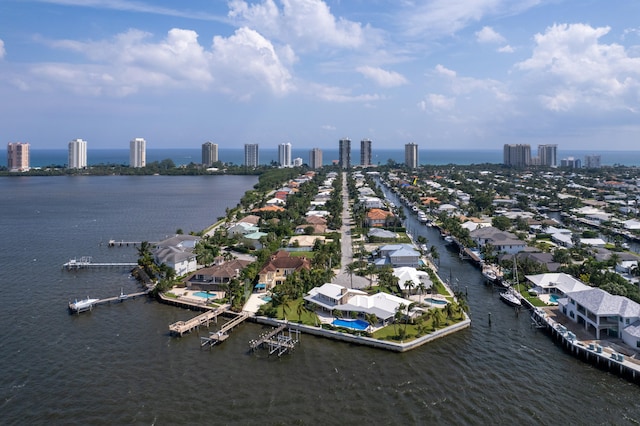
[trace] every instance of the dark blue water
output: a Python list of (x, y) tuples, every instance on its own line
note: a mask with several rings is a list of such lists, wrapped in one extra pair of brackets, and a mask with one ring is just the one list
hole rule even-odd
[[(421, 149), (419, 153), (419, 164), (436, 165), (456, 164), (460, 165), (481, 164), (501, 164), (503, 160), (503, 150), (443, 150)], [(584, 155), (601, 155), (601, 165), (606, 166), (618, 165), (635, 166), (640, 166), (640, 151), (568, 151), (558, 150), (558, 162), (563, 158), (570, 156), (584, 160)], [(198, 163), (202, 161), (200, 149), (187, 148), (183, 149), (147, 149), (147, 163), (171, 158), (177, 166), (192, 163)], [(67, 150), (55, 149), (38, 149), (32, 145), (30, 153), (31, 167), (41, 167), (53, 165), (66, 165), (68, 161)], [(88, 165), (109, 164), (129, 164), (129, 151), (125, 149), (104, 150), (96, 149), (92, 150), (89, 146), (87, 157)], [(376, 150), (375, 145), (372, 154), (372, 165), (386, 164), (391, 160), (397, 163), (404, 163), (404, 149), (388, 150)], [(219, 148), (219, 160), (223, 162), (238, 165), (244, 164), (244, 149)], [(270, 164), (278, 161), (277, 149), (264, 147), (259, 147), (259, 164)], [(337, 149), (323, 149), (323, 164), (328, 165), (339, 158)], [(292, 158), (300, 157), (304, 163), (309, 163), (309, 149), (302, 149), (292, 146)], [(352, 152), (352, 164), (358, 165), (361, 153), (355, 148)], [(6, 165), (6, 151), (0, 151), (0, 164)]]
[[(546, 336), (530, 328), (528, 315), (517, 316), (483, 283), (479, 272), (441, 244), (438, 233), (410, 218), (409, 227), (439, 249), (441, 274), (452, 276), (457, 286), (468, 291), (473, 327), (402, 355), (303, 335), (298, 350), (280, 359), (248, 353), (248, 342), (264, 331), (258, 324), (243, 324), (218, 348), (200, 350), (198, 333), (179, 338), (169, 337), (168, 324), (195, 316), (193, 312), (142, 299), (98, 307), (88, 314), (68, 315), (66, 302), (75, 297), (107, 297), (139, 289), (124, 270), (63, 271), (60, 266), (72, 256), (90, 255), (97, 261), (134, 261), (135, 248), (106, 248), (107, 239), (156, 240), (181, 228), (186, 231), (202, 229), (224, 214), (225, 207), (235, 205), (243, 192), (255, 183), (255, 177), (234, 176), (192, 177), (134, 176), (124, 177), (0, 178), (2, 244), (0, 248), (0, 325), (0, 423), (8, 425), (93, 424), (262, 424), (631, 424), (639, 422), (638, 386), (596, 369), (567, 355)], [(491, 312), (492, 326), (486, 320)]]

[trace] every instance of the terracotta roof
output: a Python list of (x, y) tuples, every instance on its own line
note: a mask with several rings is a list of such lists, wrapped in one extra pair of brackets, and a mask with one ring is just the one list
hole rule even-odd
[(236, 276), (236, 272), (243, 269), (252, 262), (247, 260), (233, 259), (235, 260), (228, 261), (222, 264), (200, 269), (195, 272), (188, 280), (193, 280), (193, 277), (197, 275), (211, 276), (214, 277), (226, 277), (231, 278)]
[(374, 208), (367, 213), (367, 218), (373, 220), (383, 220), (390, 216), (394, 216), (391, 212), (380, 209)]
[(293, 257), (286, 251), (281, 250), (271, 256), (270, 260), (265, 264), (260, 272), (260, 274), (266, 273), (271, 271), (275, 271), (278, 269), (288, 269), (298, 271), (302, 269), (311, 269), (311, 262), (305, 257)]
[(268, 212), (281, 212), (285, 210), (283, 207), (277, 206), (273, 205), (275, 206), (266, 206), (261, 208), (253, 209), (252, 211), (253, 213)]
[(328, 221), (324, 218), (319, 216), (311, 215), (306, 217), (306, 223), (316, 225), (316, 224), (321, 225), (326, 225)]

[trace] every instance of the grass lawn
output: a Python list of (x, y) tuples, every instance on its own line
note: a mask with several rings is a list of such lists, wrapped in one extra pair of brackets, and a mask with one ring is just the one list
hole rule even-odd
[(305, 309), (300, 309), (300, 314), (298, 313), (301, 306), (304, 302), (302, 298), (294, 300), (290, 301), (286, 304), (286, 316), (284, 310), (282, 305), (278, 306), (278, 319), (283, 319), (286, 317), (286, 319), (292, 322), (300, 322), (305, 325), (315, 326), (321, 324), (317, 316), (314, 312), (309, 311)]
[(290, 257), (306, 257), (309, 259), (313, 259), (314, 257), (314, 252), (312, 251), (291, 251), (293, 252), (289, 252)]

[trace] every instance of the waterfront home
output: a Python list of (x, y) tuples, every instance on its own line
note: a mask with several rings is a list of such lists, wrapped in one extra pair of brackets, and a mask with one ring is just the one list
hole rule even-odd
[(260, 208), (256, 208), (252, 210), (252, 213), (255, 213), (259, 215), (261, 214), (268, 213), (280, 213), (286, 210), (283, 207), (279, 206), (272, 205), (270, 206), (265, 206)]
[(366, 214), (365, 222), (368, 227), (385, 227), (394, 219), (394, 215), (390, 212), (379, 208), (371, 208)]
[(470, 232), (470, 236), (477, 245), (480, 248), (487, 244), (491, 244), (496, 252), (501, 253), (516, 254), (525, 249), (526, 245), (524, 241), (520, 240), (513, 234), (509, 232), (499, 230), (499, 229), (492, 226), (477, 229)]
[(312, 251), (315, 244), (318, 240), (324, 243), (326, 238), (323, 236), (303, 235), (301, 236), (294, 236), (289, 239), (288, 244), (287, 251)]
[(556, 294), (564, 297), (566, 293), (580, 291), (592, 288), (570, 275), (565, 273), (544, 273), (546, 274), (526, 275), (526, 278), (533, 286), (532, 290), (539, 294)]
[(626, 230), (635, 231), (633, 230), (637, 231), (640, 230), (640, 221), (635, 220), (633, 219), (632, 219), (622, 222), (622, 224)]
[[(399, 267), (393, 269), (393, 275), (398, 278), (398, 285), (403, 294), (414, 294), (419, 291), (419, 286), (422, 285), (426, 289), (432, 288), (433, 284), (427, 272), (418, 270), (413, 267)], [(407, 285), (410, 283), (414, 285)]]
[[(397, 311), (401, 305), (408, 307), (413, 301), (382, 292), (370, 295), (363, 291), (354, 289), (350, 289), (336, 284), (326, 283), (321, 286), (311, 289), (308, 294), (304, 296), (304, 300), (310, 305), (318, 309), (329, 312), (340, 311), (343, 316), (351, 316), (352, 314), (364, 318), (366, 314), (375, 314), (378, 319), (385, 325), (392, 321)], [(410, 312), (409, 315), (414, 314)]]
[(553, 256), (551, 253), (537, 252), (538, 251), (532, 252), (525, 251), (518, 254), (517, 258), (520, 263), (524, 262), (528, 260), (536, 263), (545, 267), (548, 272), (556, 272), (560, 268), (561, 264), (553, 260)]
[(557, 301), (563, 314), (576, 323), (583, 326), (585, 330), (593, 334), (596, 339), (600, 339), (604, 336), (621, 339), (632, 348), (640, 348), (640, 304), (622, 296), (614, 296), (605, 291), (598, 288), (592, 288), (584, 290), (566, 293), (566, 297)]
[[(252, 262), (248, 260), (235, 259), (210, 267), (199, 269), (191, 275), (185, 281), (187, 288), (191, 290), (212, 291), (217, 293), (226, 291), (226, 285), (233, 279), (239, 277), (243, 269)], [(223, 294), (221, 298), (225, 296)]]
[(303, 256), (292, 256), (286, 251), (280, 250), (272, 255), (259, 272), (259, 284), (264, 284), (265, 290), (269, 290), (275, 286), (284, 282), (287, 276), (297, 271), (304, 269), (310, 270), (311, 266), (310, 260)]
[(258, 225), (261, 218), (259, 216), (255, 215), (248, 215), (236, 221), (239, 223), (247, 223), (256, 226)]
[(398, 238), (398, 234), (397, 233), (379, 228), (372, 228), (368, 231), (367, 235), (370, 239), (374, 238), (372, 239), (394, 240)]
[(196, 256), (194, 252), (194, 249), (200, 237), (189, 235), (175, 235), (175, 236), (164, 240), (158, 243), (152, 252), (154, 257), (154, 262), (159, 265), (165, 264), (174, 270), (177, 276), (180, 276), (196, 270), (197, 266)]
[(255, 232), (259, 231), (258, 227), (252, 224), (245, 222), (240, 222), (231, 226), (227, 230), (227, 235), (230, 237), (237, 236), (241, 236)]
[(394, 267), (400, 267), (405, 266), (417, 268), (420, 264), (420, 253), (410, 244), (389, 244), (379, 247), (377, 250), (377, 254), (378, 258), (374, 261), (374, 264), (379, 267), (390, 265)]

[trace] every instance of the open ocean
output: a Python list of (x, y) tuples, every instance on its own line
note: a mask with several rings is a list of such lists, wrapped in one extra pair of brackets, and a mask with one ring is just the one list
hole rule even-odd
[(436, 230), (421, 225), (408, 213), (408, 228), (416, 235), (423, 235), (440, 251), (442, 275), (468, 294), (472, 327), (406, 353), (400, 354), (304, 335), (297, 350), (281, 358), (250, 353), (248, 343), (265, 330), (251, 322), (239, 326), (221, 346), (201, 350), (199, 336), (207, 335), (207, 329), (179, 338), (170, 337), (168, 325), (198, 314), (143, 298), (97, 307), (90, 312), (70, 316), (67, 309), (68, 301), (89, 296), (101, 298), (137, 291), (139, 286), (124, 269), (65, 271), (60, 266), (74, 256), (92, 256), (95, 262), (136, 262), (135, 248), (108, 248), (108, 239), (157, 241), (181, 228), (186, 232), (204, 229), (235, 204), (256, 181), (254, 176), (120, 176), (24, 177), (0, 179), (2, 243), (0, 247), (0, 343), (0, 424), (5, 425), (168, 425), (183, 424), (300, 425), (511, 424), (556, 425), (637, 424), (640, 420), (639, 387), (575, 359), (553, 343), (548, 336), (532, 328), (526, 310), (519, 315), (498, 299), (498, 293), (484, 285), (480, 272), (447, 249)]
[[(483, 164), (501, 164), (503, 160), (503, 150), (438, 150), (420, 149), (419, 154), (419, 164), (438, 165), (455, 164), (460, 165)], [(640, 166), (640, 151), (565, 151), (558, 149), (558, 164), (561, 159), (571, 156), (584, 162), (585, 155), (600, 155), (602, 166), (622, 165), (629, 166)], [(192, 163), (202, 163), (201, 148), (169, 149), (155, 149), (147, 148), (147, 163), (171, 158), (177, 166)], [(39, 149), (35, 146), (31, 146), (30, 154), (31, 158), (31, 167), (42, 167), (52, 165), (66, 165), (68, 161), (68, 151), (64, 149)], [(87, 155), (87, 161), (89, 165), (107, 164), (129, 164), (129, 151), (125, 149), (94, 149), (88, 148)], [(388, 150), (378, 150), (372, 149), (372, 161), (374, 165), (387, 163), (390, 159), (398, 163), (404, 163), (404, 149)], [(219, 148), (219, 160), (226, 163), (232, 163), (238, 165), (244, 164), (244, 149), (231, 149)], [(277, 148), (259, 148), (259, 164), (267, 164), (278, 161)], [(323, 164), (328, 165), (339, 158), (338, 149), (323, 149)], [(293, 146), (292, 151), (292, 159), (298, 157), (305, 163), (309, 163), (309, 149), (297, 149)], [(360, 160), (360, 149), (352, 149), (352, 164), (357, 165)], [(0, 150), (0, 164), (6, 165), (6, 150)]]

